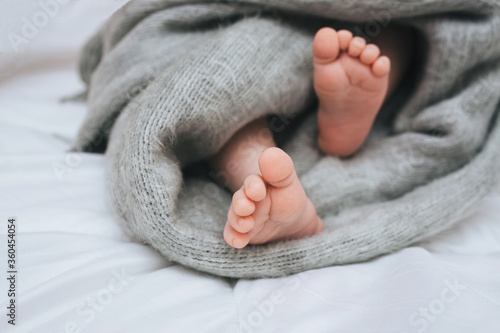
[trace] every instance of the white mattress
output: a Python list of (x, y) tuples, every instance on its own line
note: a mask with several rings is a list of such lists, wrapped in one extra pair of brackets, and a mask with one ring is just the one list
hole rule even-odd
[(104, 19), (124, 2), (117, 1), (106, 3), (95, 0), (71, 2), (60, 6), (58, 13), (16, 55), (5, 38), (9, 31), (20, 31), (23, 17), (31, 17), (41, 10), (40, 3), (6, 1), (0, 4), (0, 22), (5, 23), (1, 28), (0, 87), (0, 198), (1, 276), (7, 275), (7, 218), (17, 218), (17, 275), (16, 326), (7, 324), (8, 286), (6, 278), (0, 279), (0, 332), (358, 332), (500, 332), (500, 189), (487, 198), (474, 214), (456, 227), (428, 241), (365, 263), (319, 269), (284, 278), (252, 280), (230, 280), (213, 277), (168, 262), (150, 248), (130, 241), (107, 206), (104, 184), (103, 155), (65, 153), (86, 112), (85, 104), (59, 103), (59, 98), (77, 93), (84, 88), (75, 71), (77, 50)]

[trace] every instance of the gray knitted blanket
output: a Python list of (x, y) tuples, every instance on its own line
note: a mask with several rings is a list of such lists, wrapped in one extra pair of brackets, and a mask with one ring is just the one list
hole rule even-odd
[[(247, 278), (280, 276), (326, 266), (358, 262), (400, 249), (451, 227), (472, 211), (500, 178), (500, 124), (497, 119), (500, 95), (500, 4), (495, 0), (247, 0), (227, 1), (133, 0), (116, 13), (86, 45), (81, 58), (81, 76), (87, 85), (88, 114), (80, 130), (74, 146), (77, 151), (106, 152), (108, 185), (111, 202), (127, 230), (139, 241), (149, 244), (167, 258), (195, 269), (221, 276)], [(346, 27), (370, 40), (389, 24), (405, 24), (415, 30), (418, 42), (412, 68), (404, 83), (382, 109), (368, 140), (357, 154), (347, 160), (321, 154), (316, 145), (316, 100), (312, 87), (312, 66), (311, 45), (314, 34), (321, 26)], [(268, 116), (280, 146), (292, 156), (302, 183), (325, 225), (324, 231), (312, 237), (251, 246), (238, 250), (226, 245), (221, 235), (232, 195), (220, 186), (221, 175), (216, 175), (204, 166), (203, 160), (217, 152), (236, 131), (246, 124), (264, 115)]]

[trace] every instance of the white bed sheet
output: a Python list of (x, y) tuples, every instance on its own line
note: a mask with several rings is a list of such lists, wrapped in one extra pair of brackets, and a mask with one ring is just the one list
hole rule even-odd
[[(0, 332), (333, 332), (500, 332), (500, 188), (489, 196), (473, 215), (454, 228), (420, 244), (368, 262), (314, 270), (284, 278), (251, 280), (230, 280), (209, 276), (168, 262), (149, 247), (131, 242), (106, 204), (103, 155), (66, 153), (85, 114), (85, 104), (59, 102), (59, 98), (79, 92), (83, 88), (75, 69), (77, 51), (83, 42), (109, 14), (124, 3), (118, 1), (104, 5), (96, 0), (69, 2), (20, 53), (14, 54), (4, 40), (0, 39), (3, 50), (0, 66), (3, 75), (0, 82), (0, 203), (1, 271), (6, 274), (7, 217), (16, 217), (18, 225), (18, 246), (17, 317), (15, 326), (7, 324), (7, 280), (0, 278)], [(21, 24), (23, 15), (29, 17), (41, 9), (35, 1), (29, 6), (10, 8), (12, 14), (0, 34), (1, 38)], [(3, 17), (6, 8), (0, 8)]]

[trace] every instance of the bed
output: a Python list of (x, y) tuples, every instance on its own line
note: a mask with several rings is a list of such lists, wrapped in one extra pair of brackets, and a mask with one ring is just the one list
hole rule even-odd
[[(1, 10), (5, 24), (2, 30), (0, 69), (0, 198), (2, 253), (2, 271), (7, 276), (8, 218), (16, 219), (16, 308), (15, 325), (8, 324), (9, 281), (3, 278), (0, 284), (2, 300), (1, 332), (328, 332), (497, 332), (500, 323), (500, 187), (490, 194), (471, 216), (467, 217), (456, 227), (426, 241), (367, 262), (318, 269), (276, 279), (226, 279), (198, 272), (168, 261), (148, 246), (134, 242), (125, 233), (107, 203), (103, 155), (67, 152), (86, 113), (85, 103), (61, 101), (84, 90), (75, 68), (79, 49), (105, 19), (125, 1), (102, 3), (95, 0), (65, 3), (47, 2), (23, 4), (1, 4), (10, 8)], [(42, 12), (46, 12), (47, 22), (39, 27), (34, 35), (16, 49), (8, 37), (10, 31), (22, 35), (23, 25), (43, 17)], [(46, 8), (42, 4), (53, 4)]]

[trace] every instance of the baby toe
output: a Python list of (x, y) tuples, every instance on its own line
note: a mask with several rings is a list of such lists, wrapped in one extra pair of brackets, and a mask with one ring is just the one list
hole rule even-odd
[(236, 214), (240, 216), (247, 216), (252, 214), (255, 210), (255, 205), (253, 201), (246, 197), (245, 193), (244, 195), (242, 188), (233, 195), (232, 206), (233, 209)]
[(248, 234), (242, 233), (240, 233), (234, 229), (227, 223), (224, 229), (223, 236), (223, 237), (227, 244), (235, 248), (239, 249), (245, 247), (249, 242), (249, 238)]
[(228, 219), (228, 221), (233, 229), (240, 233), (247, 233), (253, 229), (255, 224), (252, 216), (245, 216), (243, 217), (238, 217), (234, 219)]
[(257, 202), (262, 200), (265, 198), (267, 191), (266, 185), (263, 179), (258, 175), (251, 175), (245, 179), (244, 186), (244, 190), (247, 197), (252, 200)]
[(373, 63), (372, 68), (373, 73), (377, 76), (380, 77), (387, 75), (390, 71), (391, 65), (390, 59), (386, 56), (381, 56)]
[(368, 44), (361, 53), (360, 58), (361, 62), (362, 62), (367, 65), (371, 65), (380, 55), (380, 50), (376, 45), (372, 44)]
[(347, 50), (353, 38), (353, 33), (347, 30), (339, 30), (337, 34), (338, 34), (339, 44), (340, 50), (344, 51), (348, 51)]
[(366, 42), (364, 38), (358, 37), (354, 37), (349, 45), (348, 50), (348, 54), (352, 57), (358, 57), (364, 49), (366, 45)]

